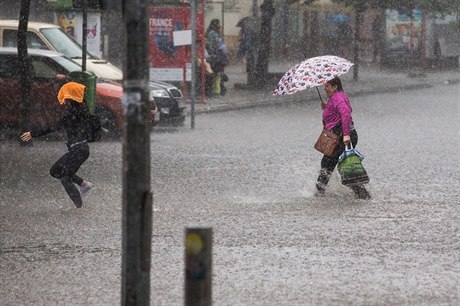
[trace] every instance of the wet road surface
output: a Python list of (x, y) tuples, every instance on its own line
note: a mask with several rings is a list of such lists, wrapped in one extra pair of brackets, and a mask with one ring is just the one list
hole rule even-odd
[[(321, 112), (319, 105), (308, 103), (201, 115), (197, 117), (196, 129), (159, 130), (152, 134), (152, 189), (154, 196), (152, 259), (152, 305), (179, 305), (183, 303), (183, 245), (184, 227), (189, 225), (212, 226), (214, 233), (213, 297), (215, 305), (343, 305), (408, 304), (455, 305), (460, 303), (459, 173), (459, 85), (452, 85), (400, 93), (352, 97), (353, 115), (359, 135), (358, 150), (365, 155), (364, 164), (371, 178), (369, 189), (373, 197), (370, 201), (355, 200), (350, 190), (341, 186), (337, 172), (332, 179), (325, 198), (315, 198), (313, 194), (321, 155), (312, 148), (321, 128)], [(91, 144), (91, 156), (81, 169), (82, 176), (91, 180), (96, 186), (85, 199), (85, 208), (75, 209), (58, 181), (48, 176), (49, 167), (66, 149), (60, 141), (36, 141), (33, 147), (20, 149), (16, 143), (2, 142), (0, 150), (1, 173), (0, 192), (0, 305), (114, 305), (120, 302), (121, 223), (121, 143), (104, 142)]]

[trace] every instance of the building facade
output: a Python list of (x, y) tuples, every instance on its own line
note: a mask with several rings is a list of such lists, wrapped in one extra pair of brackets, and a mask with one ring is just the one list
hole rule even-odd
[[(275, 14), (272, 20), (272, 58), (291, 58), (296, 59), (323, 54), (335, 54), (349, 58), (352, 53), (351, 47), (354, 35), (355, 15), (353, 10), (333, 4), (330, 0), (319, 0), (310, 5), (305, 5), (302, 0), (289, 6), (287, 0), (274, 0)], [(203, 5), (205, 20), (204, 25), (206, 29), (212, 19), (217, 18), (222, 21), (225, 39), (231, 60), (235, 60), (239, 44), (240, 27), (237, 22), (246, 17), (255, 15), (260, 17), (260, 7), (265, 0), (206, 0)], [(120, 25), (122, 19), (121, 12), (109, 11), (95, 12), (100, 15), (100, 55), (120, 67), (123, 62), (124, 34)], [(72, 7), (72, 0), (31, 0), (30, 21), (38, 21), (58, 24), (60, 15), (73, 12), (80, 12)], [(366, 12), (364, 19), (364, 24), (360, 32), (361, 56), (364, 60), (372, 61), (373, 53), (374, 38), (371, 29), (378, 12)], [(0, 19), (18, 19), (20, 10), (20, 1), (14, 0), (3, 0), (0, 12)], [(150, 6), (174, 6), (187, 5), (187, 1), (175, 0), (162, 1), (156, 0), (150, 0)]]

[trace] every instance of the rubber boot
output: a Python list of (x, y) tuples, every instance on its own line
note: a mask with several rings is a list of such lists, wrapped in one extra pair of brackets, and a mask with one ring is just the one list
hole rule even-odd
[(325, 168), (322, 168), (318, 177), (316, 184), (317, 192), (316, 190), (315, 196), (316, 196), (320, 197), (325, 195), (325, 190), (328, 183), (332, 174), (333, 173), (329, 171)]
[(355, 198), (360, 199), (371, 199), (371, 197), (369, 193), (365, 187), (363, 186), (365, 185), (355, 185), (357, 186), (352, 186), (351, 188), (353, 191), (355, 195)]

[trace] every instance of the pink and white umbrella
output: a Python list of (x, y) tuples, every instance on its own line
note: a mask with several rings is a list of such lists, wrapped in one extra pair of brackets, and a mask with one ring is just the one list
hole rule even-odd
[(273, 95), (286, 95), (291, 94), (310, 88), (323, 85), (329, 80), (341, 75), (347, 73), (354, 64), (343, 58), (336, 56), (327, 55), (310, 58), (297, 64), (288, 70), (281, 79), (276, 87), (273, 91)]

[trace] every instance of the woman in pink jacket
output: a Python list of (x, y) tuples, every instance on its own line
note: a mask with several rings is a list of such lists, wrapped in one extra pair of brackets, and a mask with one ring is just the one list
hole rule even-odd
[[(324, 127), (338, 135), (343, 137), (343, 143), (340, 143), (338, 152), (334, 156), (330, 157), (324, 155), (321, 161), (321, 169), (316, 183), (317, 191), (316, 196), (323, 196), (325, 193), (325, 189), (334, 170), (338, 162), (338, 158), (345, 148), (345, 144), (353, 143), (352, 144), (354, 148), (357, 144), (358, 140), (358, 135), (354, 127), (351, 112), (352, 114), (352, 108), (348, 97), (344, 92), (341, 81), (337, 76), (333, 79), (328, 81), (325, 85), (325, 89), (328, 99), (327, 104), (321, 101), (321, 106), (323, 110), (322, 118)], [(363, 199), (370, 199), (370, 195), (363, 185), (351, 186), (351, 188), (355, 194), (356, 198)]]

